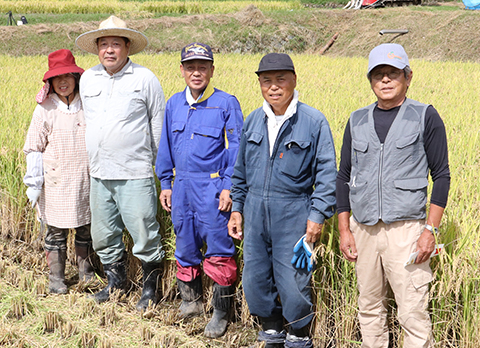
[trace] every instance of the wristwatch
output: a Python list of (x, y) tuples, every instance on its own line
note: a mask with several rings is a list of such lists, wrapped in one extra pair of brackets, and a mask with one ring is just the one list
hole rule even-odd
[(437, 235), (438, 233), (438, 228), (430, 225), (428, 224), (426, 224), (425, 227), (425, 229), (429, 230), (432, 234)]

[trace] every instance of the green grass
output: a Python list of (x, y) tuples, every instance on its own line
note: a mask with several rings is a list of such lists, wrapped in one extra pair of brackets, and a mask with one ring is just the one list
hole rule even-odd
[[(75, 13), (60, 14), (28, 13), (15, 13), (14, 16), (15, 20), (20, 20), (21, 16), (25, 15), (27, 19), (29, 25), (41, 24), (52, 23), (65, 23), (80, 22), (95, 21), (99, 21), (103, 20), (110, 15), (106, 13), (82, 14), (73, 14)], [(0, 25), (8, 25), (8, 22), (5, 20), (0, 23)]]

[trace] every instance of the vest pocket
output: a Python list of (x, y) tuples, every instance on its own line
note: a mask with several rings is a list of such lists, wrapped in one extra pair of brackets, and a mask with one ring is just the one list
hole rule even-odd
[(367, 191), (368, 186), (366, 181), (357, 181), (355, 176), (350, 180), (349, 184), (350, 190), (350, 197), (351, 203), (366, 201)]
[[(396, 203), (396, 209), (393, 209), (395, 220), (403, 219), (407, 219), (417, 215), (424, 210), (427, 200), (427, 194), (428, 178), (409, 178), (407, 179), (398, 179), (394, 180), (394, 185), (395, 189), (392, 196), (392, 201)], [(399, 208), (403, 207), (403, 209)]]
[(398, 179), (394, 180), (394, 184), (397, 189), (406, 190), (414, 190), (412, 191), (423, 189), (427, 187), (428, 185), (428, 179), (426, 178), (408, 178), (406, 179)]
[(405, 136), (401, 138), (396, 141), (396, 146), (398, 149), (402, 149), (417, 142), (417, 140), (419, 137), (419, 132), (416, 132), (416, 133)]
[(367, 151), (369, 146), (368, 142), (352, 139), (352, 156), (351, 160), (352, 166), (358, 167), (358, 168), (368, 166), (368, 164), (366, 160), (367, 158)]

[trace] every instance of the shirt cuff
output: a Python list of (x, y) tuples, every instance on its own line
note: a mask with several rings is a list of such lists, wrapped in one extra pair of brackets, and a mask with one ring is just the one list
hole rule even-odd
[(243, 212), (244, 204), (239, 202), (232, 202), (232, 207), (231, 211), (234, 212), (239, 212), (243, 214)]
[(172, 184), (171, 180), (163, 180), (165, 181), (161, 181), (161, 190), (171, 190), (172, 188)]
[(315, 223), (323, 224), (325, 220), (325, 219), (324, 215), (316, 211), (312, 210), (311, 210), (309, 215), (307, 219)]
[(229, 190), (230, 192), (232, 184), (231, 182), (231, 178), (229, 177), (224, 177), (223, 180), (223, 190)]

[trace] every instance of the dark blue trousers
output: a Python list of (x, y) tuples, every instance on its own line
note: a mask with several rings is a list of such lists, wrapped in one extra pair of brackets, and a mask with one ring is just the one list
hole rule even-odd
[[(247, 195), (244, 207), (244, 245), (243, 249), (244, 265), (242, 282), (245, 295), (251, 314), (262, 317), (270, 317), (276, 312), (281, 310), (284, 318), (295, 329), (299, 329), (307, 325), (313, 318), (311, 298), (311, 272), (295, 269), (291, 263), (294, 245), (306, 232), (306, 225), (310, 207), (310, 199), (307, 195), (297, 196), (268, 197), (250, 192)], [(276, 299), (280, 297), (280, 302)]]

